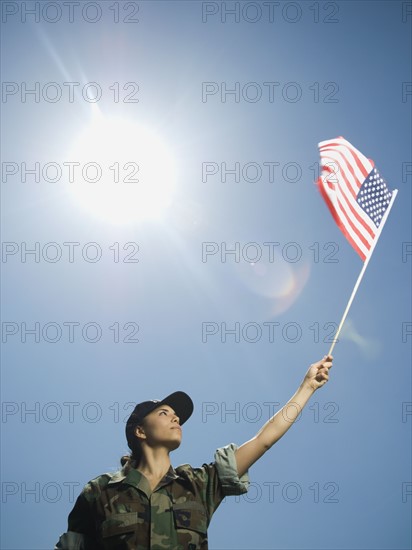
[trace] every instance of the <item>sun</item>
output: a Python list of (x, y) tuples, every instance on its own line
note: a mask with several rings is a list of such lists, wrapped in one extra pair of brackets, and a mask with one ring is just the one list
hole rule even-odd
[(170, 149), (158, 133), (146, 127), (120, 117), (106, 117), (97, 112), (88, 126), (83, 129), (70, 146), (68, 155), (76, 170), (76, 177), (70, 185), (70, 190), (76, 203), (81, 206), (89, 213), (94, 216), (111, 223), (121, 225), (149, 219), (160, 219), (165, 211), (170, 207), (175, 187), (175, 161)]

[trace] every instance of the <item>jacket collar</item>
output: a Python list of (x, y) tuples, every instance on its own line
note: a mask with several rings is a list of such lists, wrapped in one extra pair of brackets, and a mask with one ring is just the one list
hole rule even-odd
[[(114, 473), (107, 485), (112, 485), (118, 483), (123, 483), (134, 487), (141, 490), (146, 494), (151, 493), (150, 487), (147, 478), (137, 469), (131, 467), (127, 463), (122, 469)], [(174, 480), (179, 478), (172, 465), (169, 469), (156, 488), (159, 488), (170, 483)]]

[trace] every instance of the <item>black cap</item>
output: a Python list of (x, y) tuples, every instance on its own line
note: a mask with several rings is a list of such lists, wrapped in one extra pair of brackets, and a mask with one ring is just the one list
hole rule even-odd
[(182, 425), (188, 420), (192, 413), (194, 408), (192, 400), (185, 392), (178, 391), (171, 394), (162, 400), (150, 400), (137, 404), (130, 416), (126, 424), (126, 436), (129, 448), (132, 448), (132, 444), (134, 437), (134, 429), (142, 422), (143, 418), (154, 410), (163, 405), (167, 405), (171, 407), (179, 418), (180, 425)]

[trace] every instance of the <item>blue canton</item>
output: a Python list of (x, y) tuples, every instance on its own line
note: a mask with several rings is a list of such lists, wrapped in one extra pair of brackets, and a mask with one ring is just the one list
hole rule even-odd
[(367, 177), (363, 183), (358, 193), (357, 202), (363, 210), (371, 219), (375, 224), (378, 228), (385, 212), (390, 202), (392, 196), (392, 192), (388, 188), (385, 181), (378, 172), (376, 168), (374, 168)]

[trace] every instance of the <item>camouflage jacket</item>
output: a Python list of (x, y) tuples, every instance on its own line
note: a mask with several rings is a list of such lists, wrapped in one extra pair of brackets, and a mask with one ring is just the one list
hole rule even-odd
[(234, 443), (217, 450), (215, 454), (215, 461), (196, 469), (186, 463), (176, 468), (171, 467), (152, 493), (147, 479), (138, 470), (127, 465), (121, 470), (113, 474), (104, 474), (87, 483), (77, 500), (68, 518), (68, 532), (61, 536), (54, 550), (150, 550), (204, 550), (208, 549), (207, 529), (213, 514), (225, 496), (246, 493), (250, 482), (247, 473), (239, 479), (237, 472), (234, 453), (237, 447)]

